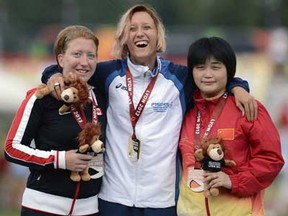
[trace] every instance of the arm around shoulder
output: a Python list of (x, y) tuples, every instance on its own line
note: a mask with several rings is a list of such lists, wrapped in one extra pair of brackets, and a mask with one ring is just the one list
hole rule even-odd
[(42, 73), (41, 81), (46, 84), (49, 78), (56, 73), (62, 72), (62, 71), (58, 66), (57, 64), (52, 64), (54, 65), (51, 65), (45, 68), (43, 72)]

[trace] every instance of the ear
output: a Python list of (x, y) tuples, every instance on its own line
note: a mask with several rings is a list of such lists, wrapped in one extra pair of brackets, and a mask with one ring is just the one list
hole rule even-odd
[(213, 148), (213, 144), (209, 144), (206, 149), (206, 154), (209, 155), (212, 148)]
[(58, 55), (57, 58), (58, 62), (60, 67), (63, 68), (64, 62), (64, 53), (63, 55), (62, 53)]
[(221, 143), (218, 143), (214, 145), (216, 146), (214, 147), (219, 147), (222, 151), (223, 147), (222, 145), (219, 144)]

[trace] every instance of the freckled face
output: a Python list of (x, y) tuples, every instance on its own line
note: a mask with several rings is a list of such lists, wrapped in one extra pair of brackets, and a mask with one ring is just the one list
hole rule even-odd
[(128, 37), (126, 43), (129, 50), (131, 61), (136, 64), (140, 64), (154, 67), (156, 57), (157, 53), (157, 31), (156, 26), (153, 19), (147, 12), (136, 12), (132, 17), (129, 25), (128, 26)]
[(85, 81), (87, 82), (91, 77), (94, 73), (96, 68), (97, 62), (97, 48), (93, 40), (89, 39), (80, 38), (76, 38), (68, 42), (66, 51), (63, 53), (58, 55), (58, 58), (59, 64), (63, 69), (63, 73), (64, 75), (70, 72), (71, 72), (75, 73)]
[(218, 61), (213, 57), (210, 57), (210, 58), (206, 60), (205, 64), (201, 64), (197, 65), (193, 68), (193, 75), (195, 83), (200, 90), (201, 94), (204, 98), (209, 99), (220, 97), (226, 90), (227, 78), (227, 71), (226, 67), (222, 62)]

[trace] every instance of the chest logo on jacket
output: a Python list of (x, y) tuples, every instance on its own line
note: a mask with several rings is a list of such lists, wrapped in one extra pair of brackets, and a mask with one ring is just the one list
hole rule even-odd
[(169, 109), (173, 107), (173, 102), (159, 102), (157, 103), (152, 103), (151, 106), (154, 112), (167, 112), (168, 110)]
[(127, 91), (127, 87), (121, 83), (118, 84), (114, 87), (117, 89), (119, 89)]

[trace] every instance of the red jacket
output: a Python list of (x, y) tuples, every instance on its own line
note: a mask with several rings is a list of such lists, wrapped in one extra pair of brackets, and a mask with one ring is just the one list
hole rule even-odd
[[(241, 115), (240, 110), (236, 107), (234, 97), (228, 96), (226, 103), (222, 111), (208, 136), (219, 136), (223, 138), (226, 149), (225, 159), (230, 159), (235, 161), (238, 166), (231, 168), (225, 168), (222, 170), (229, 175), (232, 183), (232, 189), (227, 191), (226, 195), (240, 198), (250, 196), (252, 199), (252, 207), (251, 211), (257, 211), (259, 212), (263, 210), (263, 198), (260, 192), (272, 183), (284, 164), (283, 158), (281, 154), (281, 147), (279, 134), (272, 121), (265, 107), (258, 101), (258, 116), (256, 120), (252, 122), (247, 121), (246, 117)], [(207, 101), (200, 97), (198, 92), (195, 97), (195, 107), (187, 113), (183, 124), (180, 142), (179, 144), (182, 156), (183, 174), (182, 178), (183, 182), (187, 176), (188, 167), (194, 167), (195, 162), (194, 151), (195, 122), (198, 109), (201, 113), (201, 138), (205, 131), (210, 120), (213, 111), (219, 99), (211, 101)]]

